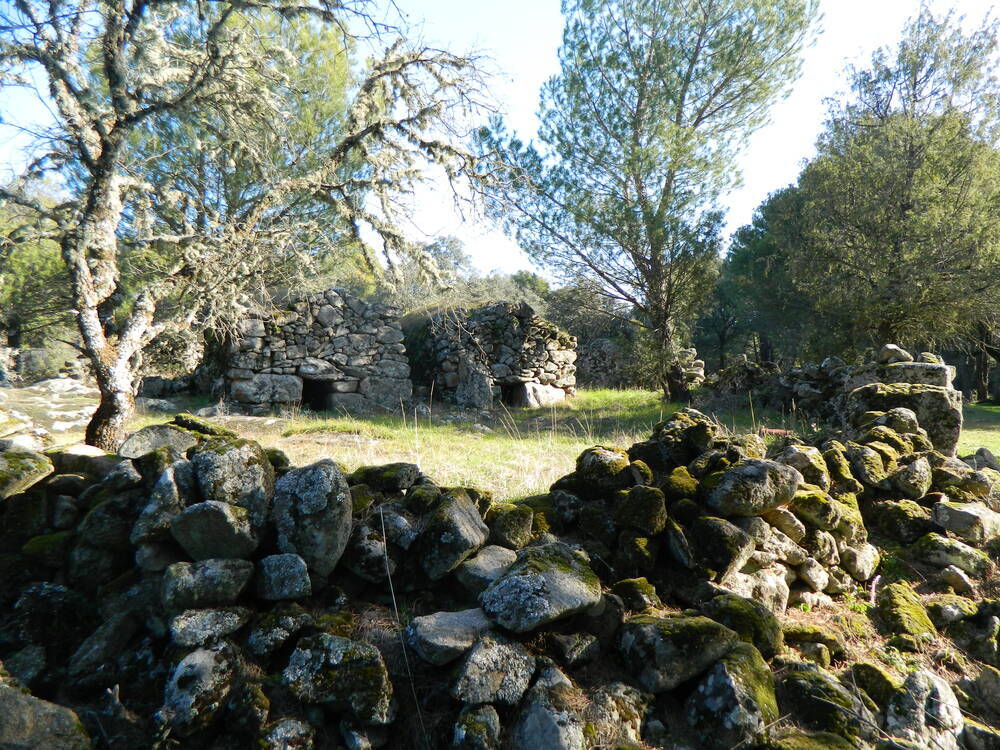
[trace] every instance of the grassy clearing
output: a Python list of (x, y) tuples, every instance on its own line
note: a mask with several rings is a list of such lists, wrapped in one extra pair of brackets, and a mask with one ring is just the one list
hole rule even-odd
[[(554, 480), (572, 470), (579, 452), (595, 444), (630, 445), (649, 436), (654, 425), (669, 416), (680, 405), (663, 402), (656, 391), (599, 389), (583, 391), (565, 403), (544, 409), (501, 411), (490, 416), (463, 412), (434, 403), (429, 416), (411, 417), (376, 416), (363, 419), (347, 416), (291, 412), (268, 418), (225, 417), (220, 420), (247, 437), (286, 452), (295, 466), (330, 457), (349, 470), (365, 465), (403, 461), (414, 462), (438, 482), (453, 486), (466, 485), (488, 489), (500, 498), (515, 498), (544, 492)], [(958, 450), (964, 455), (984, 446), (1000, 455), (1000, 406), (972, 404), (965, 407), (966, 427)], [(749, 402), (716, 409), (711, 413), (724, 426), (738, 432), (752, 431), (762, 426), (801, 430), (805, 427), (783, 413), (757, 409)], [(142, 413), (133, 421), (132, 429), (170, 420), (170, 414)], [(178, 399), (179, 408), (193, 409), (206, 405), (204, 399)], [(58, 436), (60, 444), (82, 439), (82, 431)]]

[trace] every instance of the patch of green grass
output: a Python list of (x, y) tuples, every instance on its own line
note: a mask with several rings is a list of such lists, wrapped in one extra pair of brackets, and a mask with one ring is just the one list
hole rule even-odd
[(281, 433), (281, 437), (290, 437), (299, 435), (322, 434), (344, 434), (355, 435), (383, 440), (393, 439), (397, 433), (394, 429), (381, 425), (376, 422), (349, 417), (337, 418), (299, 419), (295, 420)]
[(963, 408), (964, 424), (958, 447), (958, 455), (967, 455), (973, 453), (980, 447), (984, 447), (996, 454), (1000, 454), (1000, 405), (975, 403), (977, 404), (965, 404)]

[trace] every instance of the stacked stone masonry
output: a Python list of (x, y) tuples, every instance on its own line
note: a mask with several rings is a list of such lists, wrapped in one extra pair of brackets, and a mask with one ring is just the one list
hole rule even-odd
[(300, 404), (316, 410), (369, 410), (379, 408), (397, 410), (411, 399), (412, 389), (409, 366), (397, 308), (365, 302), (340, 289), (333, 289), (295, 297), (269, 317), (249, 318), (241, 323), (242, 338), (231, 346), (227, 357), (226, 384), (227, 400), (252, 413), (262, 413), (278, 407)]
[(553, 324), (536, 315), (530, 305), (501, 302), (472, 311), (450, 310), (431, 317), (430, 325), (435, 372), (435, 389), (446, 399), (465, 407), (487, 409), (501, 402), (513, 406), (539, 407), (559, 402), (576, 392), (576, 338), (561, 331)]

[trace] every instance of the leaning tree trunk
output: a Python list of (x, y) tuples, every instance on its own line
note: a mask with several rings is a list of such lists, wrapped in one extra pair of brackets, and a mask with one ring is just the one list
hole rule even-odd
[(127, 426), (135, 411), (132, 371), (127, 362), (123, 362), (119, 352), (115, 352), (120, 356), (104, 357), (94, 363), (94, 374), (101, 395), (98, 407), (87, 426), (85, 438), (86, 443), (109, 451), (116, 451), (123, 441), (127, 433)]

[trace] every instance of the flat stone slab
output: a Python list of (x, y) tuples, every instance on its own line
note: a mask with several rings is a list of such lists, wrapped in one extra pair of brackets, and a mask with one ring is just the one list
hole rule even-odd
[(424, 661), (436, 665), (442, 665), (460, 657), (471, 648), (479, 636), (491, 628), (492, 624), (479, 607), (471, 609), (453, 612), (442, 612), (415, 618), (411, 621), (406, 630), (406, 638), (408, 643)]

